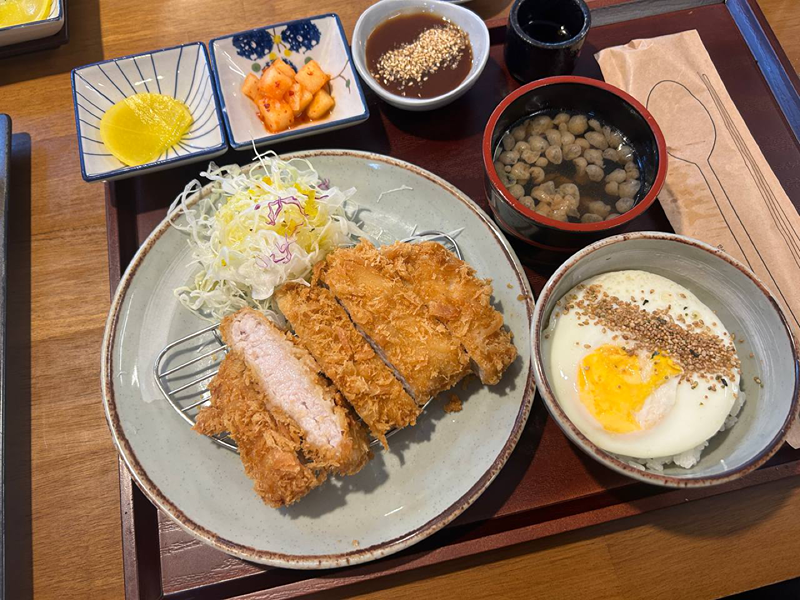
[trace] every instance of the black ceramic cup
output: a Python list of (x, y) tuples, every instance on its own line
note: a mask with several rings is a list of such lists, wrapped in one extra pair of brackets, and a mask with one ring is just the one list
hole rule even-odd
[(520, 82), (525, 83), (545, 77), (572, 74), (576, 61), (591, 24), (591, 15), (588, 7), (583, 0), (516, 0), (510, 11), (504, 53), (506, 65), (511, 75)]

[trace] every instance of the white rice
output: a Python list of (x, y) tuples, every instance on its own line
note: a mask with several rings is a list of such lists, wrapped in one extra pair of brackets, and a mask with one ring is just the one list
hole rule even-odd
[[(621, 460), (634, 467), (641, 470), (650, 470), (659, 472), (663, 471), (664, 467), (673, 464), (683, 468), (688, 469), (694, 466), (699, 462), (702, 452), (709, 444), (710, 439), (701, 444), (680, 454), (666, 457), (652, 458), (637, 458), (620, 455), (613, 455)], [(738, 415), (744, 405), (746, 398), (746, 393), (739, 389), (738, 395), (727, 417), (720, 428), (719, 432), (725, 431), (731, 428), (738, 420)]]

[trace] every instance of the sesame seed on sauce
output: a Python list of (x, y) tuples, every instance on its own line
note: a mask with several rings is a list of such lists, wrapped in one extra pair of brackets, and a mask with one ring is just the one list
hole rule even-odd
[(440, 95), (457, 87), (469, 72), (472, 62), (472, 51), (468, 34), (456, 25), (438, 16), (426, 12), (392, 17), (376, 28), (367, 41), (366, 53), (369, 70), (382, 86), (391, 92), (410, 97), (428, 98)]

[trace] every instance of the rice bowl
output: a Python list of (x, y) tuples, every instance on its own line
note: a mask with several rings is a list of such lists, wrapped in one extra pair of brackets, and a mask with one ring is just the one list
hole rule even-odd
[[(769, 290), (745, 267), (721, 251), (696, 240), (677, 235), (657, 232), (636, 232), (613, 237), (592, 244), (571, 257), (553, 275), (544, 287), (538, 301), (532, 322), (534, 372), (541, 395), (551, 416), (570, 440), (597, 461), (622, 474), (649, 483), (670, 487), (698, 487), (725, 483), (741, 477), (765, 463), (780, 447), (797, 413), (798, 403), (798, 364), (795, 343), (782, 311)], [(643, 270), (668, 278), (692, 292), (736, 335), (737, 342), (745, 340), (744, 349), (739, 351), (741, 362), (741, 380), (748, 396), (738, 404), (732, 403), (718, 425), (719, 429), (695, 445), (708, 441), (701, 451), (697, 464), (687, 469), (672, 463), (676, 460), (692, 463), (699, 449), (693, 447), (629, 458), (629, 453), (604, 450), (583, 433), (557, 400), (547, 355), (543, 350), (546, 329), (558, 301), (579, 283), (603, 273), (623, 270)], [(737, 420), (732, 428), (733, 414)]]
[(718, 317), (689, 290), (667, 278), (646, 271), (625, 270), (609, 272), (584, 280), (558, 300), (543, 337), (543, 351), (557, 401), (574, 424), (594, 443), (603, 449), (647, 465), (652, 462), (658, 469), (670, 461), (684, 468), (694, 467), (708, 441), (721, 430), (739, 401), (740, 361), (737, 355), (736, 342)]

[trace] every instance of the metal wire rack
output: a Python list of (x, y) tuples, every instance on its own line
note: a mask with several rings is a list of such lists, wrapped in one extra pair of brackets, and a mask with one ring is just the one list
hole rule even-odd
[[(167, 344), (157, 356), (154, 366), (154, 376), (157, 386), (168, 403), (191, 427), (195, 424), (197, 415), (202, 407), (209, 405), (210, 393), (207, 388), (208, 384), (218, 372), (220, 364), (229, 350), (219, 334), (219, 324), (214, 324)], [(438, 241), (455, 254), (459, 259), (463, 259), (460, 249), (454, 238), (459, 232), (446, 233), (434, 230), (415, 231), (413, 235), (400, 241), (406, 243), (412, 243), (424, 241)], [(212, 438), (216, 443), (238, 453), (236, 444), (229, 436), (222, 434)], [(391, 436), (396, 430), (387, 432), (386, 437)], [(372, 445), (379, 443), (378, 439), (372, 439)]]

